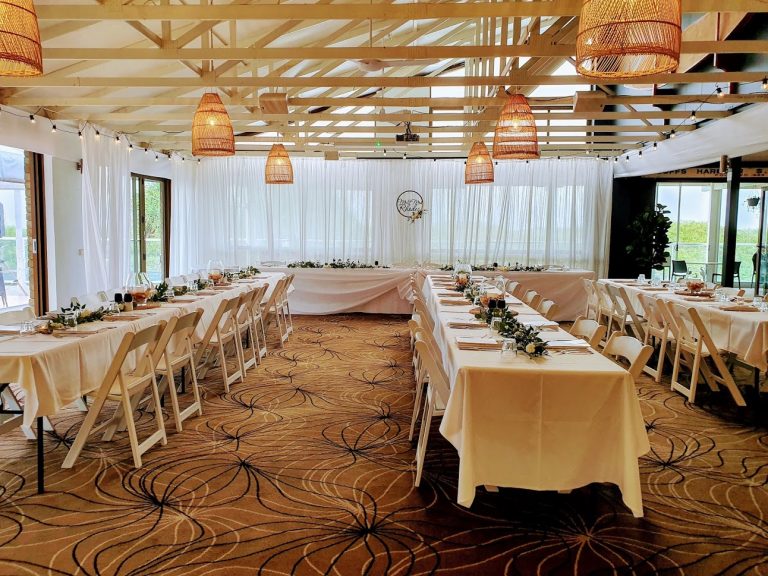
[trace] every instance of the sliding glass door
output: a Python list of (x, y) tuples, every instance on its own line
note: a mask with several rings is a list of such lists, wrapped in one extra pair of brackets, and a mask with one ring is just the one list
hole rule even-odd
[(131, 272), (144, 272), (154, 282), (159, 282), (167, 277), (167, 265), (168, 225), (170, 192), (168, 180), (133, 174), (132, 178), (133, 214), (131, 241)]

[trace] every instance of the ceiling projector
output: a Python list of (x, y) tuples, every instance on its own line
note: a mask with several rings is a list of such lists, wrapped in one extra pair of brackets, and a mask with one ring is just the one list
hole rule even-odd
[(419, 134), (412, 133), (410, 125), (410, 122), (405, 122), (405, 126), (406, 128), (404, 133), (396, 135), (396, 142), (418, 142), (420, 137)]

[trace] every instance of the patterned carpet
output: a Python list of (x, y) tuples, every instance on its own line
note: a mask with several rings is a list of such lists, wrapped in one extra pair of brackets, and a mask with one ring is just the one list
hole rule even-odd
[(644, 377), (638, 386), (653, 451), (641, 460), (646, 518), (636, 520), (621, 504), (615, 487), (593, 484), (566, 495), (507, 489), (488, 494), (481, 488), (470, 511), (455, 504), (457, 459), (453, 448), (436, 433), (431, 438), (422, 487), (412, 488), (413, 449), (407, 438), (413, 388), (406, 323), (400, 317), (336, 316), (295, 318), (296, 331), (286, 349), (275, 353), (226, 395), (213, 377), (209, 378), (203, 417), (189, 420), (181, 434), (169, 430), (169, 444), (147, 452), (143, 469), (133, 470), (125, 438), (108, 444), (92, 440), (71, 472), (59, 468), (83, 415), (73, 411), (53, 418), (56, 432), (46, 437), (48, 494), (35, 493), (34, 445), (19, 434), (0, 437), (0, 575), (56, 574), (125, 575), (431, 574), (512, 575), (553, 574), (768, 574), (768, 431), (744, 423), (743, 415), (723, 414), (715, 399), (703, 408), (687, 405), (680, 396)]

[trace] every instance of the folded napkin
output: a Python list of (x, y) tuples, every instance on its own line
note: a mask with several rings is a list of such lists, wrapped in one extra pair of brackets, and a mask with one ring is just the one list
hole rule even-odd
[(552, 321), (544, 319), (540, 320), (529, 320), (523, 319), (519, 321), (524, 325), (529, 326), (542, 328), (549, 327), (557, 327), (559, 326), (557, 322)]
[(665, 287), (657, 287), (648, 286), (641, 288), (645, 291), (666, 291), (669, 290)]
[(203, 290), (195, 292), (198, 295), (215, 295), (216, 293), (215, 291), (211, 290)]
[(440, 299), (439, 301), (441, 305), (452, 306), (467, 306), (472, 304), (465, 299), (459, 300), (458, 299), (454, 300)]
[(461, 293), (454, 291), (453, 292), (447, 291), (440, 291), (436, 293), (438, 294), (436, 295), (443, 297), (455, 297)]
[(96, 324), (87, 324), (78, 325), (75, 329), (75, 332), (83, 334), (95, 334), (103, 332), (112, 329), (116, 328), (116, 326), (107, 326)]
[(683, 296), (682, 299), (688, 301), (701, 302), (712, 301), (715, 299), (710, 295), (706, 295), (708, 296)]
[(124, 314), (118, 315), (112, 315), (103, 317), (104, 321), (114, 322), (127, 321), (134, 321), (139, 320), (143, 316)]
[(58, 338), (65, 337), (69, 337), (82, 338), (94, 335), (97, 332), (83, 332), (60, 330), (54, 330), (52, 333), (53, 336)]
[(18, 332), (16, 335), (10, 336), (0, 336), (0, 343), (4, 342), (5, 341), (12, 340), (19, 336)]
[(454, 321), (452, 322), (448, 322), (448, 327), (455, 329), (479, 329), (486, 328), (489, 326), (484, 322), (469, 322), (471, 321), (464, 322)]
[(719, 309), (726, 311), (751, 312), (758, 312), (759, 310), (753, 306), (745, 305), (729, 305), (727, 306), (723, 306)]
[(457, 337), (456, 340), (459, 350), (488, 350), (492, 351), (501, 349), (502, 345), (501, 343), (491, 339), (486, 338), (466, 337)]
[(187, 296), (178, 296), (174, 298), (174, 302), (179, 302), (184, 303), (191, 302), (195, 302), (200, 300), (200, 298), (193, 297)]
[(561, 349), (584, 348), (589, 348), (589, 343), (583, 340), (579, 339), (567, 339), (565, 340), (558, 340), (548, 341), (547, 348), (552, 349)]
[(20, 333), (20, 329), (18, 328), (14, 330), (12, 329), (7, 329), (3, 328), (5, 329), (0, 329), (0, 335), (19, 335)]

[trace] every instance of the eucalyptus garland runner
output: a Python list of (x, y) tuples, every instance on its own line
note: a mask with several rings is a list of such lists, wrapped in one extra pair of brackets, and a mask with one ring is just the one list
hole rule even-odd
[[(498, 263), (494, 263), (491, 265), (471, 265), (472, 271), (485, 272), (491, 271), (508, 272), (542, 272), (547, 267), (538, 265), (532, 266), (526, 266), (516, 262), (514, 265), (509, 264), (505, 265), (499, 265)], [(450, 271), (454, 270), (454, 265), (447, 264), (439, 269), (442, 271)]]
[(388, 266), (379, 266), (377, 262), (372, 265), (367, 263), (363, 263), (359, 261), (353, 261), (349, 259), (343, 260), (339, 259), (339, 260), (334, 259), (329, 263), (321, 263), (318, 261), (298, 261), (290, 263), (286, 266), (289, 268), (321, 268), (344, 269), (363, 269), (388, 268)]

